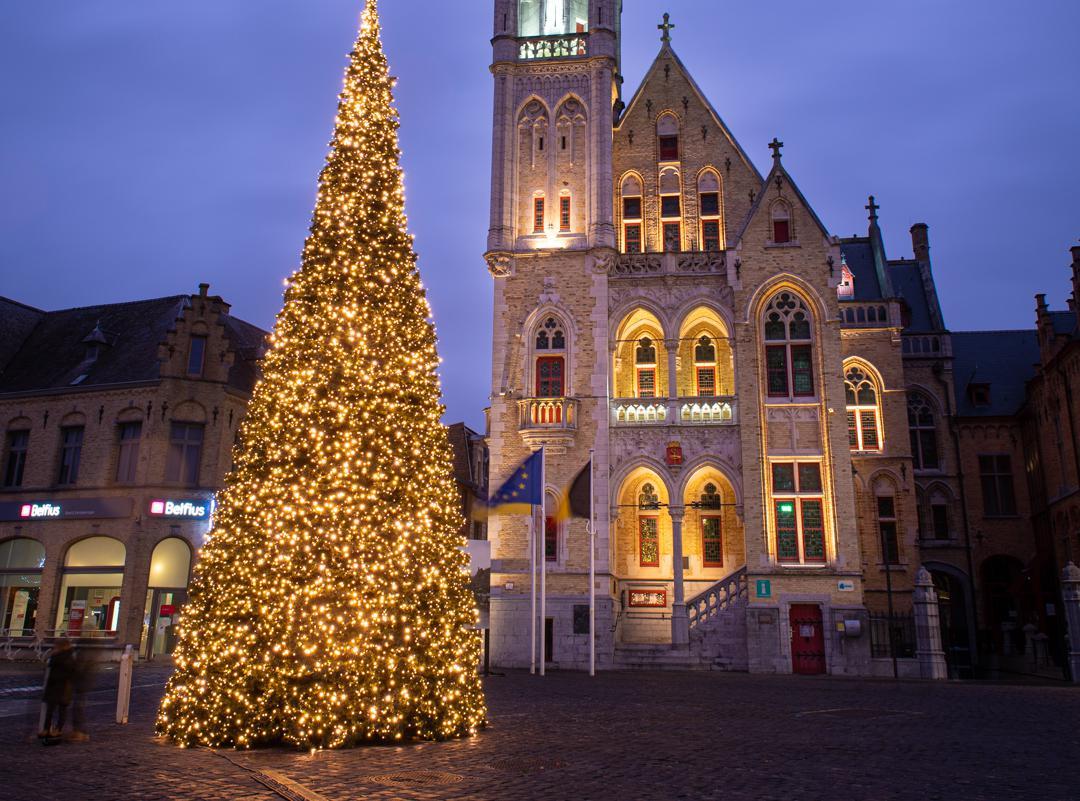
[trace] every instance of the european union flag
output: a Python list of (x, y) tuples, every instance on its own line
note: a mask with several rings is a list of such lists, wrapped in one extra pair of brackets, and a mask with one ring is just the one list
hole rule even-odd
[(541, 483), (541, 472), (543, 455), (542, 450), (538, 450), (522, 463), (502, 485), (490, 496), (487, 505), (494, 514), (530, 514), (532, 506), (541, 504), (543, 500), (543, 489)]

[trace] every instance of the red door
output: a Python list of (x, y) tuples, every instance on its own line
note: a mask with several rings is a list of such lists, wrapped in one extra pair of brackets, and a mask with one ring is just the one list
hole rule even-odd
[(820, 606), (811, 604), (797, 604), (790, 607), (792, 664), (794, 673), (807, 675), (822, 674), (826, 672), (822, 610)]

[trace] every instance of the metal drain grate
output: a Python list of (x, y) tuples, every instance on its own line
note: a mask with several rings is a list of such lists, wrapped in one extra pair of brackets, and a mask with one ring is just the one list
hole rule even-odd
[(394, 787), (410, 787), (452, 785), (463, 781), (464, 777), (460, 775), (446, 772), (432, 771), (415, 771), (366, 777), (366, 781), (371, 783)]

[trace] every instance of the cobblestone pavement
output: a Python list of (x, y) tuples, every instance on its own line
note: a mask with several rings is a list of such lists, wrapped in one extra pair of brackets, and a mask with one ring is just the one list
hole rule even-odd
[[(465, 799), (501, 801), (732, 799), (841, 799), (885, 801), (1036, 799), (1051, 801), (1080, 798), (1080, 689), (1060, 685), (946, 684), (706, 673), (551, 674), (544, 678), (515, 674), (487, 679), (490, 726), (471, 740), (309, 754), (277, 749), (249, 752), (180, 749), (153, 738), (152, 721), (168, 670), (142, 666), (135, 672), (130, 726), (113, 725), (115, 671), (101, 673), (88, 705), (92, 741), (44, 748), (32, 736), (40, 709), (36, 697), (0, 697), (0, 797), (6, 800), (223, 799), (341, 801), (348, 799)], [(34, 674), (5, 672), (0, 686), (24, 687)]]

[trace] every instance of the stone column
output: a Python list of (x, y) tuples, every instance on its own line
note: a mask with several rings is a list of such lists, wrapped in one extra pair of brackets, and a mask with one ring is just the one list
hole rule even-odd
[(1062, 592), (1067, 629), (1068, 643), (1068, 658), (1069, 674), (1072, 682), (1080, 685), (1080, 567), (1070, 561), (1063, 570), (1062, 577)]
[(672, 523), (672, 535), (673, 545), (672, 556), (674, 580), (674, 588), (672, 608), (672, 645), (680, 647), (687, 646), (689, 642), (689, 627), (684, 595), (683, 575), (682, 524), (685, 512), (685, 508), (681, 506), (670, 506), (669, 513)]
[(920, 567), (916, 579), (914, 601), (917, 653), (921, 677), (925, 679), (938, 680), (947, 679), (948, 675), (944, 652), (942, 648), (938, 601), (930, 574), (925, 567)]
[(667, 405), (668, 424), (677, 424), (679, 411), (677, 402), (678, 394), (678, 353), (679, 339), (665, 339), (664, 344), (667, 360)]

